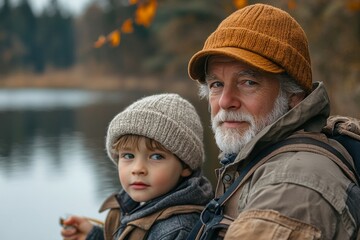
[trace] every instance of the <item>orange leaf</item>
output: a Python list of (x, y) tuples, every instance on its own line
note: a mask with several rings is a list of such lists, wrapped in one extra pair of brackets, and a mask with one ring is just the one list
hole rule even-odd
[(248, 4), (247, 1), (248, 0), (233, 0), (233, 3), (237, 9), (240, 9), (244, 7)]
[(348, 0), (346, 3), (347, 8), (352, 11), (360, 11), (360, 0)]
[(297, 5), (296, 0), (288, 0), (288, 9), (293, 10), (297, 7)]
[(138, 0), (129, 0), (129, 4), (132, 5), (134, 5), (138, 3)]
[(135, 20), (136, 24), (146, 26), (144, 27), (149, 27), (155, 15), (157, 7), (157, 1), (155, 0), (150, 0), (146, 3), (144, 3), (140, 4), (136, 10), (135, 15)]
[(131, 19), (127, 19), (122, 25), (121, 28), (121, 32), (126, 33), (132, 33), (134, 31), (133, 27), (133, 23)]
[(99, 48), (103, 46), (106, 42), (106, 37), (102, 35), (100, 36), (99, 36), (98, 40), (94, 43), (94, 47), (97, 48)]
[(117, 30), (113, 31), (113, 32), (109, 34), (108, 38), (111, 45), (112, 46), (114, 47), (119, 46), (120, 42), (120, 32)]

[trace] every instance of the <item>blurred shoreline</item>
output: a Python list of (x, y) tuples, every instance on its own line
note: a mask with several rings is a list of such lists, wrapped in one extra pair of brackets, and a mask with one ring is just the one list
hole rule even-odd
[(197, 94), (197, 89), (194, 84), (189, 78), (185, 79), (184, 78), (172, 79), (154, 76), (120, 76), (122, 75), (106, 72), (89, 70), (89, 67), (81, 66), (75, 66), (75, 67), (63, 70), (53, 69), (48, 70), (44, 73), (38, 74), (32, 72), (20, 71), (16, 72), (0, 77), (0, 88), (8, 88), (12, 89), (25, 88), (40, 88), (81, 89), (107, 91), (142, 91), (153, 92), (166, 91), (175, 92), (180, 94), (191, 95)]
[[(0, 89), (19, 89), (23, 88), (54, 89), (79, 89), (88, 90), (111, 91), (134, 91), (152, 93), (169, 92), (176, 93), (194, 99), (198, 99), (198, 88), (194, 82), (187, 77), (162, 77), (153, 75), (141, 76), (123, 76), (120, 74), (116, 74), (101, 68), (81, 65), (76, 66), (65, 70), (51, 69), (42, 74), (37, 74), (30, 72), (22, 71), (14, 72), (4, 76), (0, 76)], [(334, 82), (331, 84), (325, 82), (326, 87), (331, 101), (332, 115), (346, 115), (360, 118), (360, 112), (358, 108), (360, 93), (360, 87), (346, 84), (339, 82)]]

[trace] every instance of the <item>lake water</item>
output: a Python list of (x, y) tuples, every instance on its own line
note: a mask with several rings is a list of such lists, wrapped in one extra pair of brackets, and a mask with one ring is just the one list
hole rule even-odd
[[(64, 217), (69, 214), (83, 215), (103, 220), (106, 216), (97, 212), (100, 205), (106, 196), (120, 188), (115, 166), (109, 161), (106, 155), (104, 144), (106, 129), (109, 122), (116, 114), (133, 101), (150, 93), (118, 92), (105, 92), (77, 90), (24, 89), (18, 90), (0, 89), (0, 187), (1, 191), (0, 206), (0, 240), (16, 240), (24, 238), (32, 240), (52, 240), (61, 239), (59, 221), (59, 217)], [(213, 169), (217, 166), (216, 159), (217, 151), (214, 146), (212, 136), (209, 127), (205, 127), (205, 137), (208, 157), (205, 167), (205, 174), (214, 183)], [(209, 125), (207, 106), (196, 98), (189, 101), (194, 102), (205, 126)]]

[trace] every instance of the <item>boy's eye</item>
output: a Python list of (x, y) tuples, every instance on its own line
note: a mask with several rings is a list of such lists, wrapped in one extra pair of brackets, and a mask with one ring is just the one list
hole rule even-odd
[(150, 157), (151, 159), (156, 160), (161, 160), (165, 158), (160, 154), (152, 154)]
[(134, 154), (128, 153), (123, 153), (123, 155), (122, 153), (120, 157), (126, 159), (133, 159), (135, 157)]

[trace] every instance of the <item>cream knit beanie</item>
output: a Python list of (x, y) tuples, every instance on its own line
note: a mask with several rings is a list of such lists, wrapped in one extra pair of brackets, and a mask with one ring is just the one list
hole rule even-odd
[(297, 82), (307, 92), (311, 92), (312, 80), (311, 63), (308, 48), (308, 43), (306, 35), (300, 25), (289, 14), (282, 10), (265, 4), (254, 4), (238, 10), (229, 16), (220, 23), (218, 27), (207, 39), (202, 50), (198, 52), (191, 58), (188, 68), (189, 74), (192, 79), (202, 82), (205, 80), (205, 63), (208, 56), (213, 55), (224, 55), (244, 62), (264, 71), (272, 73), (277, 73), (286, 72), (297, 81)]
[(112, 147), (120, 137), (127, 134), (141, 135), (155, 140), (161, 144), (167, 149), (178, 157), (184, 162), (193, 170), (200, 168), (204, 160), (203, 135), (203, 128), (199, 117), (193, 105), (189, 102), (181, 97), (177, 94), (159, 94), (143, 98), (135, 102), (129, 106), (123, 111), (113, 118), (109, 125), (106, 140), (106, 147), (108, 155), (116, 165), (118, 161), (118, 154)]

